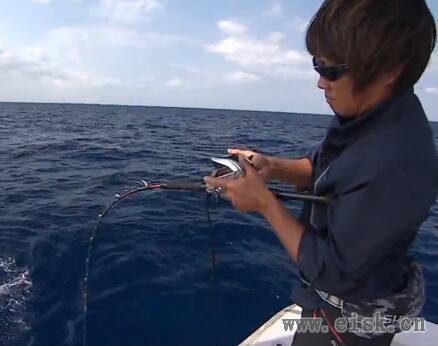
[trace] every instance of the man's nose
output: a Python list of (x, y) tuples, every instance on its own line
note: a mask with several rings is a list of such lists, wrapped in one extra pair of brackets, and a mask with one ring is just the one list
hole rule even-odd
[(323, 90), (327, 89), (328, 85), (328, 81), (321, 76), (320, 75), (317, 83), (318, 88), (323, 89)]

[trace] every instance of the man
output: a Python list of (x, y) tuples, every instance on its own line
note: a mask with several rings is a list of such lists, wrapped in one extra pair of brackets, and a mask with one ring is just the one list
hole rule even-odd
[[(234, 180), (205, 177), (207, 184), (222, 188), (233, 205), (241, 211), (257, 211), (265, 217), (300, 270), (302, 284), (294, 290), (294, 301), (303, 307), (302, 317), (321, 318), (330, 332), (317, 334), (301, 333), (296, 335), (292, 345), (390, 345), (395, 332), (399, 331), (398, 318), (418, 315), (424, 302), (424, 284), (420, 268), (407, 254), (421, 223), (426, 219), (438, 188), (438, 161), (429, 122), (412, 88), (425, 70), (435, 45), (436, 35), (435, 21), (424, 0), (326, 0), (310, 23), (306, 35), (307, 49), (313, 57), (314, 68), (320, 75), (318, 83), (335, 115), (324, 141), (305, 158), (292, 160), (269, 157), (252, 151), (232, 149), (228, 152), (251, 158), (254, 168), (242, 160), (247, 175)], [(293, 184), (314, 194), (329, 196), (329, 205), (305, 203), (299, 220), (293, 217), (269, 190), (264, 182), (269, 180), (278, 180)], [(386, 320), (385, 328), (363, 328), (363, 319), (377, 314)], [(335, 327), (337, 317), (355, 317), (357, 323), (342, 331)]]

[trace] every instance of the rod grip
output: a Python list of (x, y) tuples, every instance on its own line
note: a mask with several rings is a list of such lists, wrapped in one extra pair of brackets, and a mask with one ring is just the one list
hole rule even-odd
[(285, 200), (296, 200), (300, 201), (324, 204), (329, 204), (330, 201), (328, 197), (324, 196), (313, 195), (308, 193), (290, 192), (285, 192), (274, 189), (270, 189), (274, 194), (276, 196), (280, 199)]
[(203, 191), (205, 191), (206, 187), (204, 182), (199, 182), (181, 181), (179, 182), (175, 181), (177, 182), (172, 182), (161, 184), (161, 188), (165, 189), (178, 190)]

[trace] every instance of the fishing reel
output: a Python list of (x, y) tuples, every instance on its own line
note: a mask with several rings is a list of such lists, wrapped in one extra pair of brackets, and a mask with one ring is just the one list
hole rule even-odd
[[(246, 157), (237, 155), (230, 155), (225, 157), (212, 157), (211, 160), (216, 167), (210, 175), (216, 178), (223, 179), (223, 178), (236, 179), (245, 175), (245, 170), (240, 160), (244, 160), (254, 167), (254, 165), (250, 159)], [(291, 192), (287, 192), (273, 188), (269, 188), (277, 198), (287, 201), (290, 200), (316, 203), (327, 205), (330, 201), (330, 196), (321, 196), (293, 191)], [(228, 199), (223, 196), (223, 189), (219, 187), (214, 187), (204, 183), (203, 188), (207, 193), (214, 194), (218, 197), (225, 199)]]
[[(215, 178), (224, 179), (226, 178), (231, 179), (235, 179), (241, 177), (245, 175), (245, 171), (239, 160), (239, 155), (230, 155), (225, 157), (212, 157), (211, 160), (215, 168), (210, 175)], [(217, 193), (222, 198), (222, 191), (221, 187), (215, 188), (206, 184), (206, 191), (209, 193)], [(246, 160), (249, 164), (253, 165), (251, 161), (247, 157), (240, 156), (242, 159)]]

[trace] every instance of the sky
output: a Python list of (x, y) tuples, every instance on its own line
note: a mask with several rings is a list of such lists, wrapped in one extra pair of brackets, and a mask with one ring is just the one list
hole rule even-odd
[[(323, 1), (321, 0), (119, 0), (0, 0), (0, 101), (89, 103), (260, 110), (331, 114), (322, 92), (316, 86), (318, 76), (312, 69), (311, 58), (305, 49), (304, 38), (306, 26)], [(429, 67), (415, 88), (430, 120), (438, 122), (438, 50), (435, 50)], [(434, 15), (438, 20), (438, 0), (427, 0)]]

